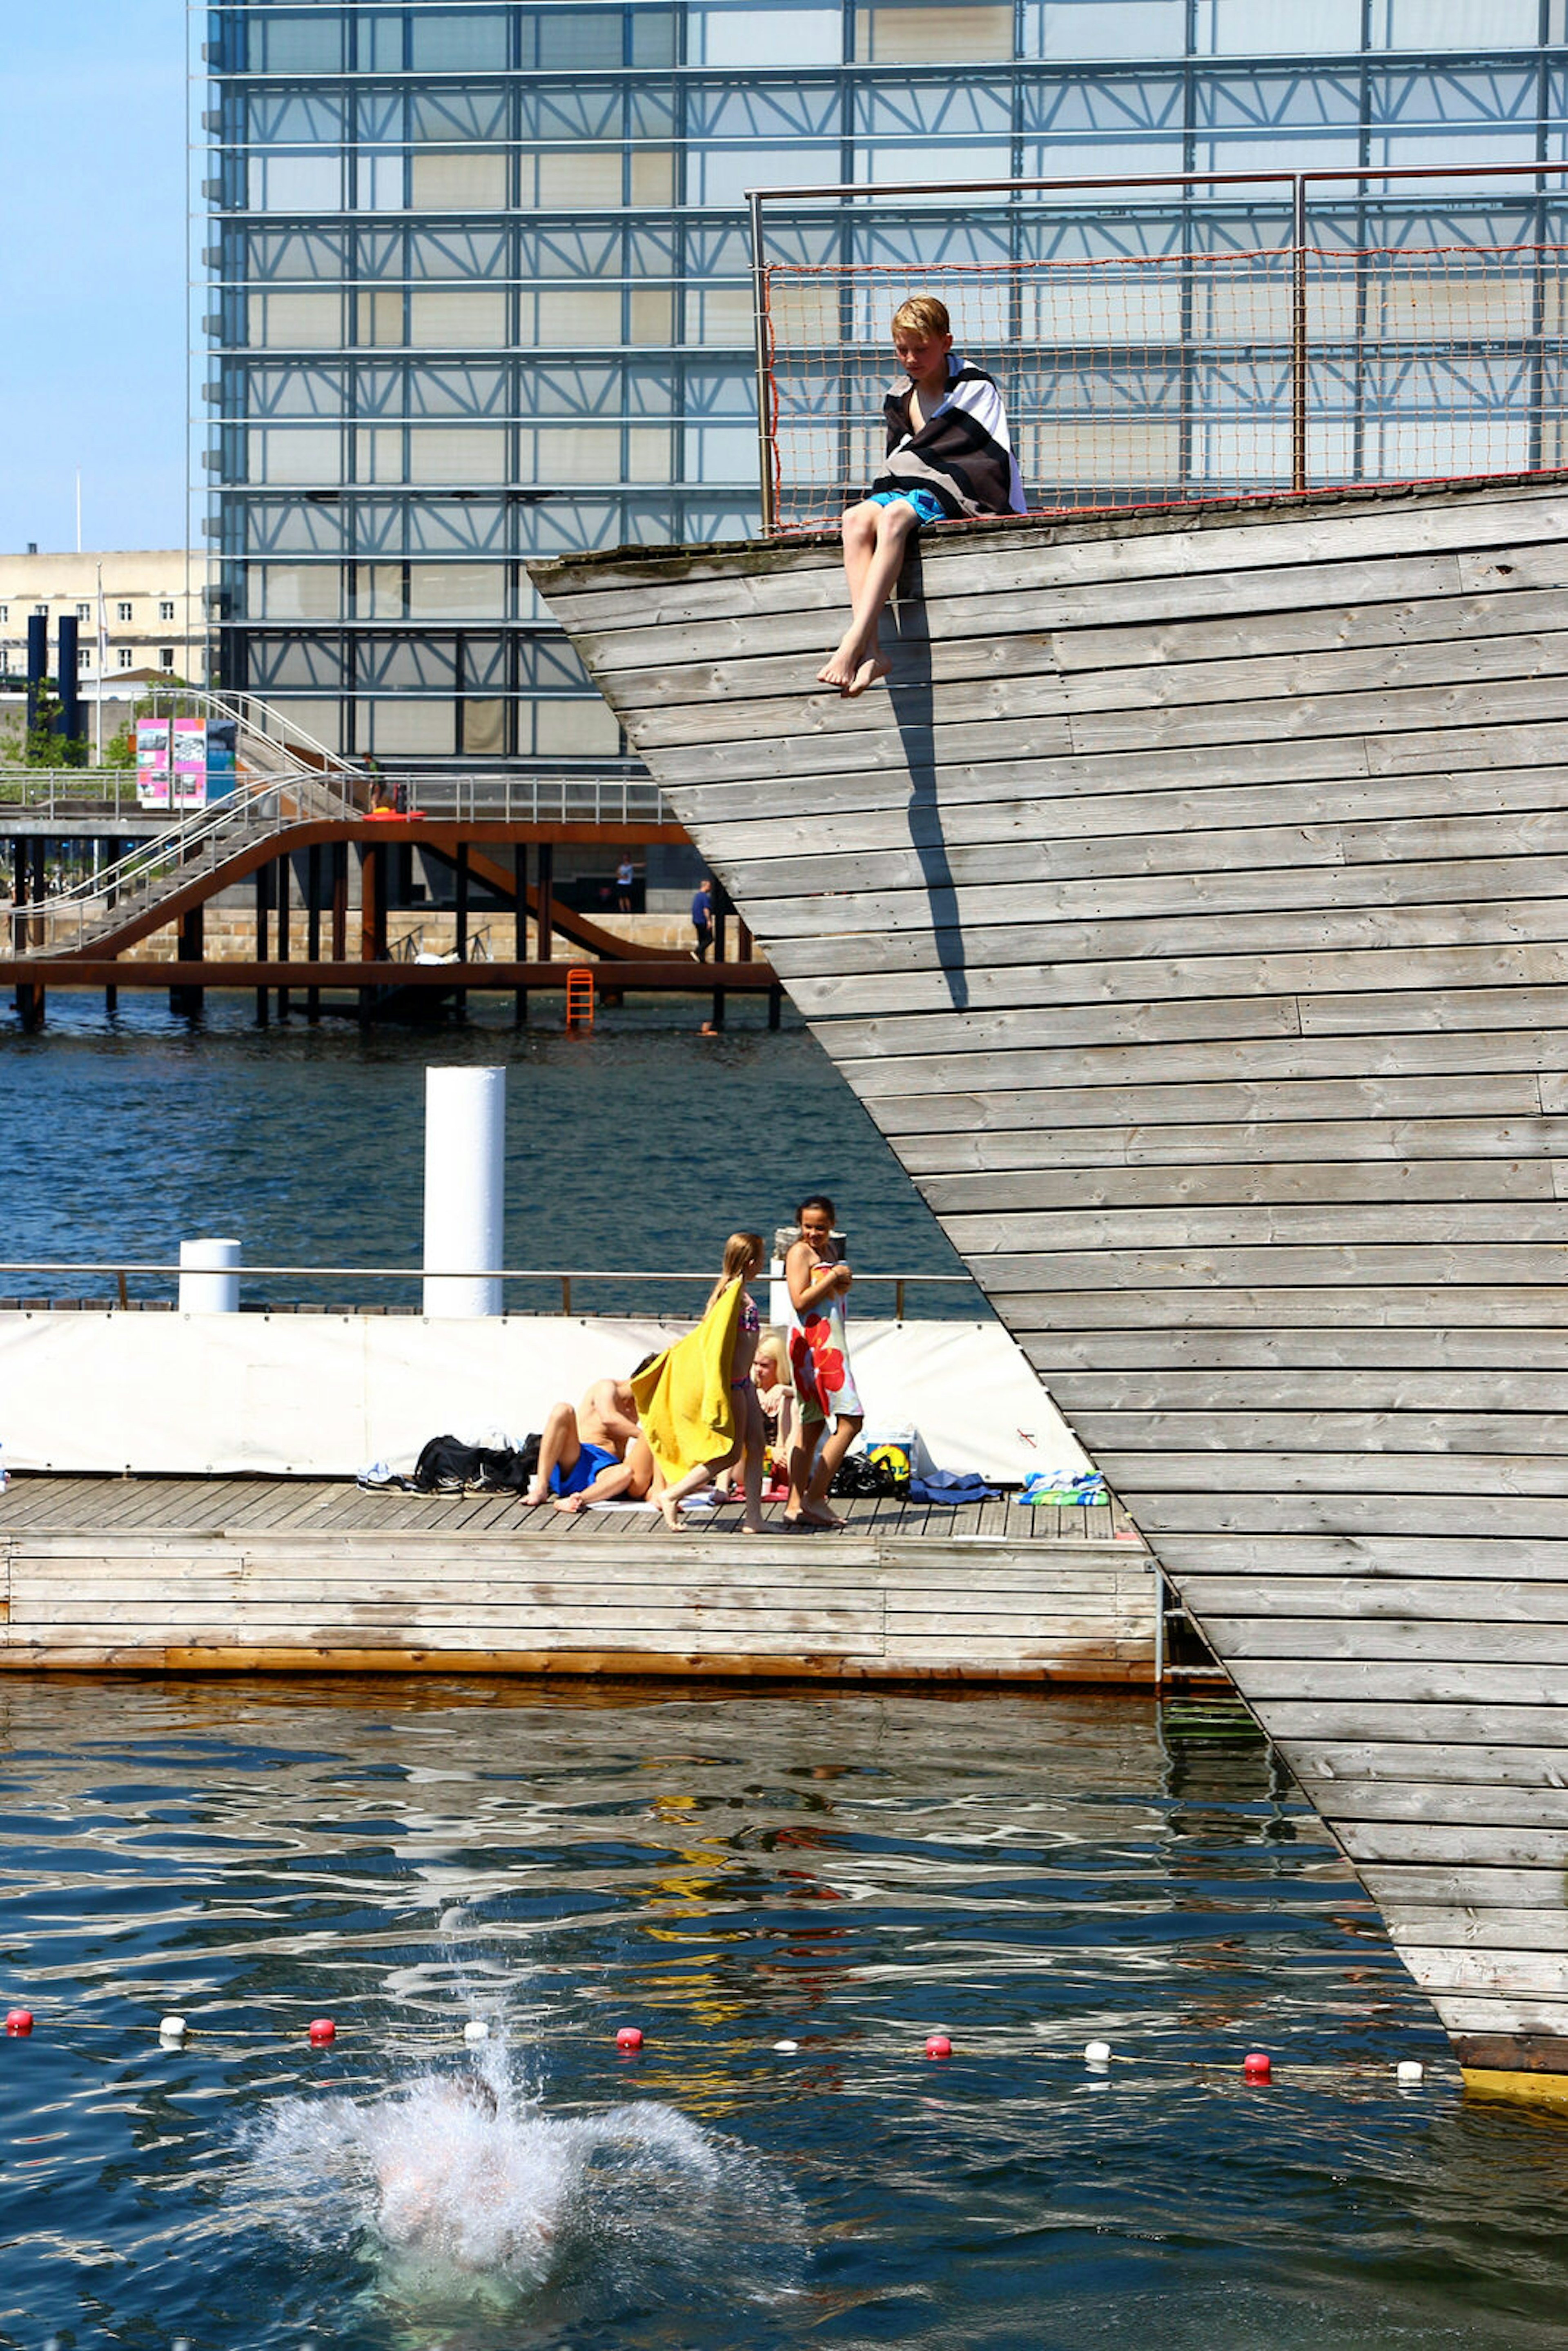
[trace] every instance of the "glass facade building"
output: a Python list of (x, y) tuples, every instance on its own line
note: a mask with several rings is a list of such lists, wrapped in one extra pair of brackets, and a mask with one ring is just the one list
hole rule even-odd
[[(745, 535), (758, 525), (749, 256), (743, 196), (748, 187), (1019, 176), (1563, 162), (1568, 154), (1568, 0), (425, 0), (425, 5), (252, 0), (206, 11), (210, 228), (208, 529), (214, 675), (279, 705), (331, 748), (382, 760), (624, 772), (616, 725), (528, 586), (531, 555)], [(922, 250), (963, 252), (966, 213), (923, 217)]]

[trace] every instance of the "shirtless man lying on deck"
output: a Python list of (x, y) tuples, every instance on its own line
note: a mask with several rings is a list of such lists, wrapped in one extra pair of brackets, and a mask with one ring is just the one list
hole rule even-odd
[(546, 1419), (535, 1476), (523, 1499), (528, 1507), (553, 1499), (556, 1508), (570, 1514), (600, 1501), (645, 1499), (653, 1477), (653, 1457), (641, 1431), (635, 1401), (627, 1381), (605, 1377), (591, 1384), (575, 1408), (565, 1402), (552, 1406)]

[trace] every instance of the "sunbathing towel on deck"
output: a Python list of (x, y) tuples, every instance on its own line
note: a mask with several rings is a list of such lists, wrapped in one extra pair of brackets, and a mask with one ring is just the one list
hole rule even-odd
[(723, 1291), (695, 1329), (667, 1350), (630, 1383), (644, 1433), (665, 1479), (672, 1484), (700, 1463), (716, 1460), (734, 1450), (739, 1426), (730, 1381), (744, 1287), (737, 1280)]

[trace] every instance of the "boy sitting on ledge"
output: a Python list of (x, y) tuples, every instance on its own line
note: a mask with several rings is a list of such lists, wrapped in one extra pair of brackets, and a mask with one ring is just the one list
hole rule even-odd
[(992, 376), (953, 355), (949, 315), (942, 301), (920, 295), (904, 302), (892, 319), (894, 348), (902, 371), (885, 398), (887, 458), (869, 497), (845, 511), (841, 527), (852, 619), (837, 649), (817, 676), (846, 697), (856, 697), (890, 670), (878, 647), (878, 620), (901, 571), (908, 538), (924, 524), (978, 516), (1025, 512), (1023, 490), (999, 391)]

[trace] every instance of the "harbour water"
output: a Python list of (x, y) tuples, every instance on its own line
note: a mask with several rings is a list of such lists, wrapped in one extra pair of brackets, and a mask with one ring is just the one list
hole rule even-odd
[[(237, 1234), (252, 1264), (415, 1264), (420, 1254), (424, 1063), (504, 1062), (508, 1066), (507, 1262), (513, 1267), (716, 1269), (725, 1236), (740, 1225), (771, 1233), (805, 1191), (828, 1189), (847, 1223), (855, 1263), (869, 1270), (962, 1274), (962, 1266), (860, 1105), (795, 1016), (771, 1034), (758, 1003), (734, 1002), (722, 1037), (699, 1035), (706, 998), (658, 1000), (602, 1012), (592, 1035), (561, 1033), (559, 1000), (544, 1000), (538, 1027), (515, 1031), (508, 1000), (477, 998), (468, 1023), (432, 1031), (297, 1020), (258, 1030), (249, 998), (213, 996), (199, 1024), (171, 1017), (159, 999), (128, 999), (110, 1017), (95, 997), (55, 996), (45, 1031), (0, 1030), (0, 1196), (6, 1203), (5, 1258), (168, 1260), (183, 1236)], [(573, 1293), (578, 1311), (689, 1311), (695, 1293), (591, 1284)], [(980, 1294), (968, 1282), (909, 1290), (910, 1313), (990, 1319)], [(342, 1284), (268, 1283), (259, 1294), (342, 1299)], [(517, 1286), (507, 1305), (554, 1311), (559, 1292)], [(415, 1304), (419, 1287), (379, 1284), (360, 1298)], [(892, 1292), (867, 1289), (855, 1301), (862, 1313), (892, 1312)], [(91, 1285), (59, 1278), (58, 1294), (89, 1294)]]
[[(1048, 2351), (1049, 2346), (1522, 2346), (1561, 2340), (1568, 2129), (1517, 2111), (1462, 2105), (1441, 2036), (1343, 1863), (1258, 1746), (1181, 1740), (1142, 1698), (727, 1696), (445, 1685), (134, 1685), (8, 1682), (0, 1692), (4, 1743), (5, 2000), (35, 2011), (33, 2036), (0, 2043), (0, 2342), (35, 2351), (127, 2344), (143, 2351), (517, 2351), (901, 2344), (937, 2351)], [(1244, 2087), (1239, 2061), (1252, 2046), (1272, 2053), (1272, 2086)], [(1424, 2086), (1399, 2093), (1393, 2064), (1423, 2058)], [(190, 2022), (184, 2048), (159, 2045), (166, 2011)], [(1117, 2053), (1102, 2074), (1081, 2053), (1100, 2034)], [(312, 2052), (306, 2028), (333, 2016), (337, 2042)], [(616, 2053), (622, 2022), (645, 2032), (639, 2055)], [(935, 2027), (955, 2043), (946, 2064), (923, 2054)]]

